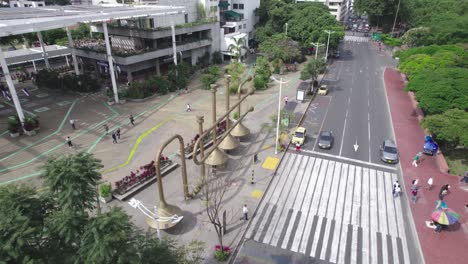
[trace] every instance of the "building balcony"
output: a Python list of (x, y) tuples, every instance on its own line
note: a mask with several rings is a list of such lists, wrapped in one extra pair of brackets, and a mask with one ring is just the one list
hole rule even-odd
[[(171, 27), (144, 28), (146, 27), (131, 26), (127, 25), (126, 26), (120, 25), (116, 22), (108, 24), (108, 31), (109, 35), (114, 35), (130, 37), (136, 37), (150, 39), (155, 39), (167, 37), (171, 37)], [(175, 34), (178, 35), (219, 28), (218, 21), (213, 19), (209, 20), (196, 21), (191, 23), (181, 24), (175, 26)], [(103, 27), (98, 25), (95, 27), (95, 31), (98, 32), (103, 33)]]
[[(162, 45), (155, 49), (138, 49), (140, 50), (128, 49), (112, 48), (112, 54), (117, 64), (122, 65), (129, 65), (166, 56), (173, 53), (172, 46), (168, 44), (169, 45)], [(98, 41), (94, 42), (88, 42), (79, 44), (75, 46), (77, 56), (98, 60), (103, 61), (107, 61), (106, 50), (105, 45), (103, 45), (103, 41)], [(194, 40), (177, 42), (177, 52), (187, 51), (211, 45), (213, 41), (209, 38), (205, 38), (203, 39), (198, 39)]]

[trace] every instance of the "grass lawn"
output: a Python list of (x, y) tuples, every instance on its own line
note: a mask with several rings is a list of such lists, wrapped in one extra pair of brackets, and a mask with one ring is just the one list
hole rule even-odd
[(462, 176), (466, 170), (467, 172), (468, 170), (468, 149), (456, 149), (452, 150), (447, 150), (443, 151), (445, 157), (449, 167), (450, 173), (450, 174)]

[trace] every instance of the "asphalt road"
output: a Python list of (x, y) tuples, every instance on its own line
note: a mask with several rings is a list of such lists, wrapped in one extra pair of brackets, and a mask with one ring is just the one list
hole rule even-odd
[[(303, 149), (316, 151), (338, 156), (374, 163), (381, 163), (379, 156), (379, 145), (387, 138), (393, 138), (387, 101), (383, 83), (383, 72), (386, 66), (392, 66), (392, 60), (383, 56), (370, 40), (357, 33), (348, 35), (340, 46), (340, 58), (334, 60), (324, 81), (329, 86), (329, 94), (325, 96), (318, 96), (311, 107), (315, 109), (309, 109), (304, 126), (308, 129), (309, 138)], [(331, 130), (335, 138), (334, 146), (329, 150), (319, 149), (316, 145), (316, 138), (320, 130)], [(319, 127), (309, 125), (307, 121), (319, 118)]]

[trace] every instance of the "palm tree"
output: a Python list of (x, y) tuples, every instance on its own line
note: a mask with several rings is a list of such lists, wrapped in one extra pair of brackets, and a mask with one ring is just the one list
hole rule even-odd
[(238, 61), (238, 62), (242, 62), (242, 50), (244, 50), (248, 52), (248, 50), (245, 44), (245, 39), (243, 38), (234, 38), (234, 43), (229, 45), (228, 47), (228, 51), (232, 54), (234, 54), (231, 56), (237, 57)]

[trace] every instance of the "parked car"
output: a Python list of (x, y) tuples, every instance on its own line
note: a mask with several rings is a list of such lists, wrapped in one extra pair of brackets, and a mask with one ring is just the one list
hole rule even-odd
[(303, 127), (297, 127), (294, 132), (292, 138), (291, 143), (293, 144), (297, 144), (303, 145), (305, 141), (306, 135), (306, 129)]
[(383, 162), (390, 163), (394, 163), (394, 164), (398, 163), (399, 159), (399, 153), (396, 145), (394, 141), (390, 139), (388, 139), (383, 141), (382, 145), (380, 147), (380, 157)]
[(424, 144), (423, 147), (423, 151), (422, 151), (424, 154), (434, 156), (432, 155), (436, 154), (439, 148), (438, 144), (433, 140), (431, 136), (425, 136)]
[(318, 95), (327, 95), (328, 91), (327, 85), (323, 84), (322, 84), (318, 90)]
[(334, 140), (333, 133), (330, 131), (321, 131), (318, 140), (318, 144), (319, 148), (326, 149), (331, 149), (333, 145)]

